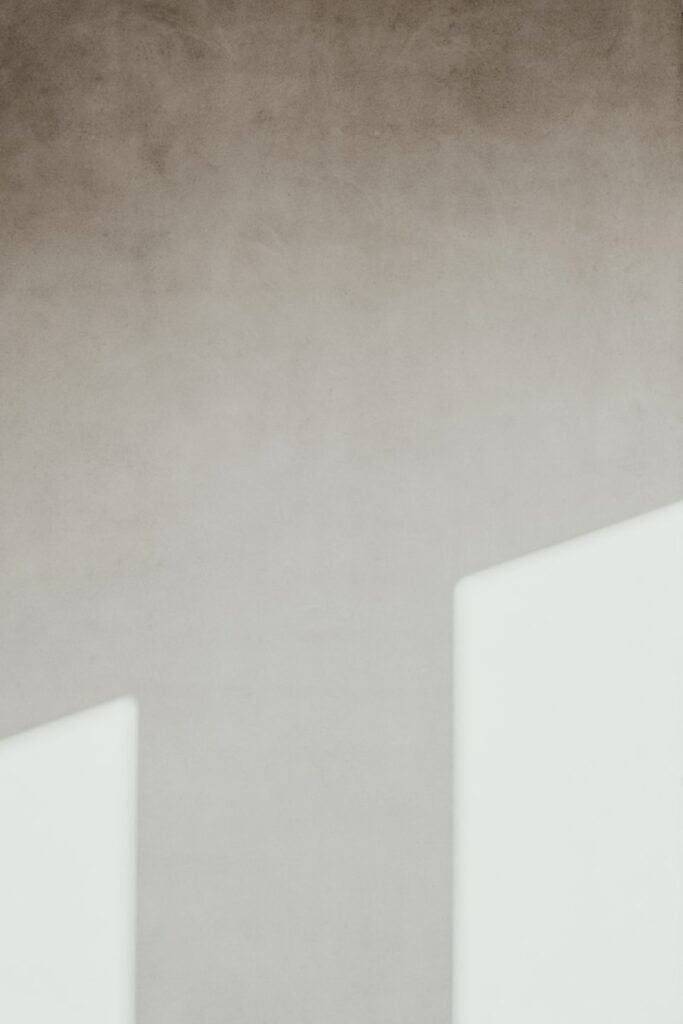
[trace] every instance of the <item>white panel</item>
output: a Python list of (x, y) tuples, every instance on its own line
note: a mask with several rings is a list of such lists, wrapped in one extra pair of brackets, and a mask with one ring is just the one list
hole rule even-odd
[(126, 698), (59, 721), (0, 743), (0, 1021), (10, 1024), (132, 1024), (134, 1016), (134, 880), (136, 739), (136, 706)]
[(468, 578), (456, 588), (455, 653), (455, 945), (454, 1004), (456, 1024), (679, 1024), (683, 1019), (683, 700), (683, 508), (680, 504)]

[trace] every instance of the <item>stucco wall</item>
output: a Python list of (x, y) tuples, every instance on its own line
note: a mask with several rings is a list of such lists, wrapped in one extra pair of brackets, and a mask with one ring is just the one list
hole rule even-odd
[(0, 215), (3, 233), (1, 395), (2, 733), (6, 735), (117, 695), (135, 693), (141, 705), (139, 1024), (448, 1024), (450, 1010), (451, 764), (451, 593), (460, 575), (680, 498), (682, 380), (678, 326), (677, 6), (668, 0), (547, 0), (280, 2), (7, 0), (0, 13), (3, 100), (0, 109)]

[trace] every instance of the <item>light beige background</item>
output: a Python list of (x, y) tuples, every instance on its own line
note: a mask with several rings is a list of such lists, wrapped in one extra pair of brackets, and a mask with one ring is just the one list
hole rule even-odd
[(677, 4), (668, 0), (552, 0), (264, 2), (6, 0), (1, 9), (0, 212), (2, 223), (2, 734), (9, 734), (126, 692), (139, 696), (142, 713), (139, 962), (140, 1024), (448, 1024), (450, 1010), (451, 772), (451, 593), (461, 575), (680, 498), (682, 380), (678, 328)]

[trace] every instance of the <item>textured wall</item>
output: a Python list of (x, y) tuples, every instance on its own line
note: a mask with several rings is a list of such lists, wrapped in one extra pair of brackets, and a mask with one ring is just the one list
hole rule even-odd
[(139, 1024), (448, 1024), (450, 999), (451, 587), (461, 574), (680, 498), (682, 380), (678, 331), (676, 88), (678, 9), (670, 0), (326, 0), (157, 0), (5, 0), (0, 11), (0, 214), (3, 238), (1, 391), (2, 733), (7, 734), (125, 692), (142, 701)]

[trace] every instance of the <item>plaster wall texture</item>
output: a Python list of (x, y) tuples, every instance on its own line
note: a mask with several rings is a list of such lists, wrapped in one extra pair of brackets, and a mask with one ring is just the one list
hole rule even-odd
[(2, 736), (127, 693), (140, 701), (139, 1021), (143, 1024), (446, 1024), (450, 1017), (452, 587), (462, 575), (680, 499), (682, 379), (679, 325), (678, 8), (670, 0), (287, 1), (6, 0), (1, 10), (0, 219), (2, 226), (0, 425)]

